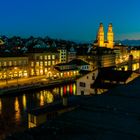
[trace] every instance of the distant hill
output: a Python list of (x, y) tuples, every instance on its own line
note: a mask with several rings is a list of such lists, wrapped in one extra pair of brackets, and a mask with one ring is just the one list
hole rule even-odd
[(140, 40), (131, 40), (125, 39), (127, 40), (116, 41), (117, 43), (121, 43), (122, 45), (135, 46), (140, 46)]

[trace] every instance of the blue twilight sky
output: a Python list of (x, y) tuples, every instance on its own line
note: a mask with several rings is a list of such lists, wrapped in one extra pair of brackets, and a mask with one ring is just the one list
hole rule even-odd
[(108, 23), (112, 22), (116, 40), (121, 39), (140, 39), (140, 0), (0, 0), (0, 34), (3, 35), (11, 36), (15, 35), (19, 35), (23, 37), (29, 37), (30, 35), (35, 36), (49, 36), (53, 38), (58, 38), (80, 41), (90, 41), (95, 40), (96, 35), (98, 28), (100, 22), (103, 22), (105, 30), (107, 30)]

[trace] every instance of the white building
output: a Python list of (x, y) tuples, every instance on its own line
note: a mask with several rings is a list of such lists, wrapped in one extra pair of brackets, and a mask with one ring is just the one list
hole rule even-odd
[(76, 84), (77, 82), (77, 95), (86, 95), (95, 94), (96, 93), (95, 89), (92, 88), (92, 85), (95, 81), (98, 75), (98, 69), (93, 70), (95, 71), (89, 72), (83, 76), (78, 79), (77, 80)]

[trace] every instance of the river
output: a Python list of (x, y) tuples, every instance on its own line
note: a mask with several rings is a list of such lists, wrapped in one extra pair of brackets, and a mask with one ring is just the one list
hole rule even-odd
[(10, 96), (0, 97), (0, 139), (1, 139), (7, 135), (11, 134), (12, 133), (24, 130), (27, 128), (27, 110), (33, 109), (34, 108), (43, 106), (54, 102), (60, 99), (65, 94), (72, 96), (76, 94), (76, 85), (74, 82), (73, 84), (63, 85), (64, 86), (59, 86), (52, 88), (48, 88), (44, 90), (36, 91), (30, 91), (30, 93), (28, 92), (18, 95), (14, 96)]

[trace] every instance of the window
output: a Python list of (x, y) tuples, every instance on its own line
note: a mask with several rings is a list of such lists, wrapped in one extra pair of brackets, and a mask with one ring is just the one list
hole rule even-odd
[(92, 80), (95, 80), (95, 73), (93, 73)]
[(81, 82), (78, 84), (82, 87), (85, 87), (87, 85), (83, 82)]
[(40, 60), (43, 60), (43, 56), (40, 56)]
[(52, 65), (55, 65), (55, 61), (52, 61)]
[(39, 66), (39, 62), (36, 62), (36, 66)]
[(81, 91), (81, 95), (84, 95), (84, 91)]
[(87, 78), (88, 80), (88, 75)]
[(31, 67), (34, 67), (34, 62), (31, 62)]
[(47, 62), (46, 60), (44, 65), (47, 66)]
[(7, 66), (7, 62), (4, 62), (4, 66)]
[(51, 64), (51, 61), (48, 61), (48, 66), (52, 65)]
[(51, 59), (51, 55), (48, 55), (48, 59), (50, 60)]
[(15, 62), (14, 60), (14, 66), (18, 65), (17, 64), (16, 60)]
[(40, 64), (41, 68), (43, 66), (43, 62), (41, 60)]
[(55, 55), (52, 55), (52, 59), (55, 59)]
[(0, 61), (0, 66), (1, 68), (2, 64)]
[(44, 59), (47, 60), (47, 55), (46, 56), (45, 54)]

